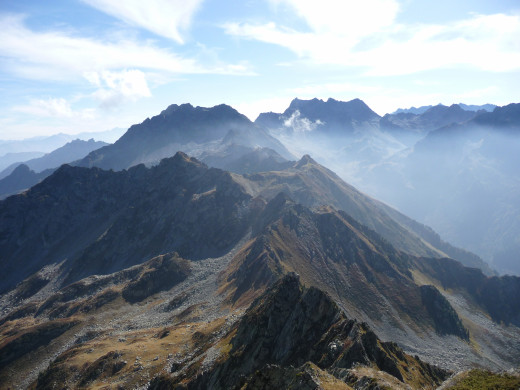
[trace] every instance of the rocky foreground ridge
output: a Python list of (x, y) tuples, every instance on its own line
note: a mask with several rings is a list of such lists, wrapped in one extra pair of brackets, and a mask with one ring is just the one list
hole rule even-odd
[(119, 172), (64, 166), (37, 186), (0, 203), (0, 245), (3, 294), (0, 298), (0, 383), (19, 388), (84, 387), (139, 387), (168, 388), (174, 386), (201, 388), (205, 386), (258, 388), (304, 382), (309, 386), (368, 386), (373, 382), (393, 388), (436, 387), (450, 372), (476, 365), (492, 369), (510, 369), (520, 360), (519, 277), (486, 277), (480, 270), (465, 267), (412, 231), (377, 202), (361, 194), (307, 156), (286, 169), (242, 176), (209, 167), (181, 152), (151, 168), (140, 165)]

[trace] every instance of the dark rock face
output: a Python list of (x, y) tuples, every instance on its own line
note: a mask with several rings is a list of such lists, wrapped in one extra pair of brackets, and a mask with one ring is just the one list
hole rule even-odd
[(468, 330), (464, 328), (460, 319), (457, 314), (446, 299), (434, 286), (428, 285), (420, 286), (422, 300), (427, 309), (434, 321), (436, 331), (441, 334), (454, 334), (466, 340), (469, 340), (469, 334)]
[(189, 266), (187, 262), (179, 258), (177, 254), (172, 254), (168, 255), (163, 255), (151, 260), (147, 266), (147, 269), (129, 283), (122, 291), (123, 298), (132, 303), (140, 301), (154, 294), (171, 288), (186, 278), (189, 273)]
[(520, 326), (520, 302), (517, 298), (520, 294), (520, 277), (513, 276), (489, 277), (485, 277), (480, 270), (464, 267), (459, 263), (450, 259), (424, 259), (418, 263), (418, 268), (427, 272), (440, 282), (444, 288), (465, 291), (473, 299), (486, 309), (494, 321)]
[[(228, 358), (188, 388), (231, 388), (239, 384), (241, 378), (249, 376), (268, 364), (275, 364), (284, 367), (301, 365), (308, 361), (312, 362), (322, 369), (335, 368), (350, 368), (356, 364), (373, 365), (403, 381), (408, 382), (418, 381), (424, 384), (438, 384), (448, 376), (447, 372), (430, 366), (405, 354), (395, 344), (380, 342), (377, 337), (366, 325), (347, 319), (330, 297), (318, 289), (302, 287), (296, 274), (288, 274), (261, 298), (254, 302), (240, 322), (230, 343), (232, 347)], [(414, 378), (400, 367), (404, 364), (414, 366), (416, 371)]]
[(57, 263), (69, 258), (62, 271), (68, 273), (67, 284), (90, 275), (111, 273), (142, 262), (160, 254), (176, 251), (183, 257), (192, 259), (222, 255), (244, 235), (249, 223), (250, 212), (248, 208), (250, 197), (226, 172), (209, 168), (181, 153), (151, 169), (140, 166), (121, 172), (63, 166), (53, 175), (24, 195), (10, 198), (0, 204), (0, 268), (5, 277), (0, 283), (0, 290), (14, 285), (47, 264)]
[(112, 376), (119, 372), (122, 368), (126, 366), (127, 362), (121, 359), (122, 354), (115, 351), (111, 351), (98, 359), (87, 368), (83, 373), (80, 381), (79, 382), (79, 386), (86, 386), (90, 382), (102, 376)]
[[(284, 367), (276, 365), (267, 365), (246, 379), (244, 384), (241, 383), (240, 389), (249, 390), (274, 389), (291, 389), (314, 390), (321, 390), (325, 388), (331, 388), (339, 390), (346, 390), (351, 389), (347, 384), (336, 378), (309, 362), (297, 368), (291, 367)], [(323, 386), (323, 380), (327, 381), (328, 387)]]
[(267, 113), (260, 113), (256, 120), (255, 119), (255, 123), (266, 128), (277, 128), (283, 125), (282, 114), (280, 113), (269, 112)]

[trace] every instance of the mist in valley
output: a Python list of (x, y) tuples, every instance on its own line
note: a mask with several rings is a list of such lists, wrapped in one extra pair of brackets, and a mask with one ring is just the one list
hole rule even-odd
[(470, 120), (445, 125), (439, 128), (417, 127), (417, 123), (409, 128), (384, 126), (386, 115), (377, 124), (375, 120), (353, 121), (351, 126), (342, 126), (317, 117), (308, 118), (300, 110), (287, 111), (275, 122), (268, 123), (271, 134), (277, 137), (295, 156), (310, 154), (315, 160), (331, 169), (343, 179), (367, 194), (386, 203), (438, 232), (444, 240), (478, 254), (500, 274), (520, 274), (520, 171), (520, 136), (516, 117), (519, 105), (511, 105), (490, 113), (465, 111), (464, 116)]

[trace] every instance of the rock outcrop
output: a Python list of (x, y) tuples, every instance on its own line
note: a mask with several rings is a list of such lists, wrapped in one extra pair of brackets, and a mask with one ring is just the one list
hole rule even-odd
[(441, 383), (450, 373), (405, 354), (397, 345), (380, 341), (367, 325), (348, 319), (328, 295), (315, 288), (306, 288), (302, 286), (296, 274), (288, 274), (276, 284), (268, 292), (253, 303), (239, 323), (230, 342), (231, 348), (228, 354), (210, 371), (187, 386), (194, 389), (211, 388), (216, 389), (239, 388), (250, 375), (258, 376), (257, 371), (274, 364), (283, 367), (299, 367), (310, 361), (323, 370), (349, 369), (358, 365), (372, 366), (388, 373), (401, 381), (414, 386), (432, 387)]

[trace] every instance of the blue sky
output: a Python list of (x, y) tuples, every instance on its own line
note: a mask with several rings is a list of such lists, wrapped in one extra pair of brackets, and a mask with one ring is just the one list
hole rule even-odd
[(437, 0), (363, 0), (220, 0), (65, 0), (61, 1), (1, 0), (0, 8), (0, 139), (16, 139), (62, 132), (102, 131), (115, 127), (128, 127), (158, 113), (170, 104), (190, 102), (195, 105), (208, 106), (224, 103), (231, 105), (254, 120), (260, 111), (284, 111), (292, 98), (332, 97), (341, 100), (362, 99), (379, 114), (414, 105), (465, 103), (472, 104), (520, 102), (520, 3), (516, 0)]

